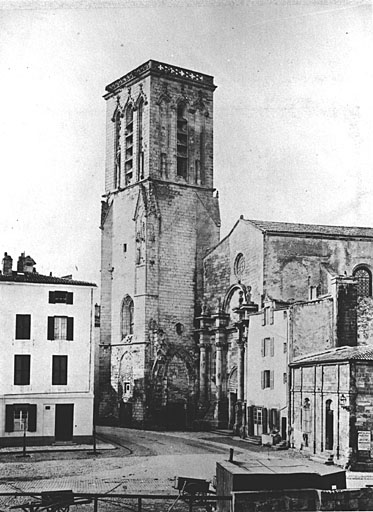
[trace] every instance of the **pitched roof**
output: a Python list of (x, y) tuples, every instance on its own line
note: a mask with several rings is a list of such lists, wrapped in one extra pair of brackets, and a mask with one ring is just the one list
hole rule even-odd
[(91, 286), (96, 287), (96, 284), (83, 281), (75, 280), (67, 278), (56, 277), (52, 276), (46, 276), (35, 272), (31, 273), (21, 273), (13, 272), (12, 274), (6, 275), (0, 274), (0, 282), (32, 283), (41, 284), (63, 285), (84, 286)]
[(358, 346), (352, 347), (346, 346), (330, 349), (323, 352), (316, 353), (301, 357), (293, 361), (290, 365), (293, 366), (300, 366), (310, 364), (325, 362), (352, 361), (351, 360), (373, 361), (373, 345), (368, 346)]
[(373, 228), (367, 227), (341, 226), (319, 225), (282, 222), (266, 221), (246, 219), (241, 219), (245, 222), (254, 226), (258, 229), (265, 233), (277, 233), (293, 235), (299, 234), (300, 235), (323, 237), (340, 237), (373, 238)]

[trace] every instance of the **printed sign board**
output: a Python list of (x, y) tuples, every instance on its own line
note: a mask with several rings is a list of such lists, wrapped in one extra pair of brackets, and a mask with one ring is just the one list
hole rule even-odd
[(358, 451), (369, 451), (370, 453), (371, 447), (371, 432), (369, 431), (358, 431)]

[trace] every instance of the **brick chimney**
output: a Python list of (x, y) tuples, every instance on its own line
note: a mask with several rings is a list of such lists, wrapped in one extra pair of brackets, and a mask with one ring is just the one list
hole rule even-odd
[(25, 255), (24, 251), (20, 256), (17, 263), (17, 272), (22, 273), (33, 273), (34, 271), (34, 265), (37, 263), (29, 256), (25, 256)]
[(4, 257), (2, 261), (3, 274), (6, 275), (8, 275), (12, 273), (12, 267), (13, 261), (12, 257), (5, 252), (4, 255)]

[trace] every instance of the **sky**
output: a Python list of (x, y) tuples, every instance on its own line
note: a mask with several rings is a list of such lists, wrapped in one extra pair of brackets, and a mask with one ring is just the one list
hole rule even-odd
[(219, 192), (222, 221), (221, 236), (226, 235), (240, 215), (253, 219), (344, 225), (373, 226), (373, 124), (372, 7), (370, 2), (345, 0), (276, 2), (207, 0), (202, 3), (195, 1), (68, 1), (3, 0), (0, 4), (0, 256), (6, 251), (16, 260), (22, 251), (33, 256), (38, 272), (60, 276), (72, 274), (74, 278), (100, 283), (100, 203), (104, 188), (105, 148), (105, 86), (146, 61), (152, 59), (213, 75), (217, 86), (214, 96), (214, 153), (215, 185)]

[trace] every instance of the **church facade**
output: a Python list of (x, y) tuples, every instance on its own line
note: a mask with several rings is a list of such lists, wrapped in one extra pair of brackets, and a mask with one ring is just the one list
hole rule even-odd
[(373, 340), (373, 301), (372, 296), (373, 228), (323, 226), (239, 219), (228, 236), (221, 241), (218, 197), (213, 184), (213, 77), (151, 60), (107, 86), (105, 97), (107, 105), (107, 132), (105, 190), (102, 205), (101, 325), (99, 383), (99, 414), (101, 422), (115, 422), (125, 426), (176, 428), (225, 428), (263, 443), (280, 442), (346, 464), (352, 461), (369, 461), (373, 412), (369, 378), (373, 355), (369, 349)]
[(373, 305), (372, 292), (373, 228), (326, 226), (247, 220), (240, 218), (230, 233), (204, 259), (204, 294), (203, 311), (199, 318), (200, 376), (200, 398), (205, 420), (212, 426), (232, 429), (238, 434), (251, 437), (259, 442), (272, 444), (276, 440), (315, 456), (341, 464), (368, 463), (371, 457), (372, 403), (371, 377), (373, 358)]

